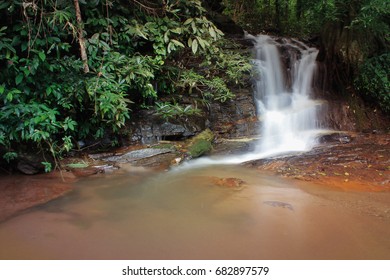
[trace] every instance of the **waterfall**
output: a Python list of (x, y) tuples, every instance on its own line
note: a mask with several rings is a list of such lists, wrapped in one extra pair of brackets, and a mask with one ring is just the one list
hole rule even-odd
[[(233, 164), (293, 152), (310, 150), (315, 143), (316, 136), (320, 133), (317, 117), (323, 102), (311, 99), (313, 78), (316, 70), (316, 58), (319, 50), (307, 46), (303, 43), (293, 39), (275, 39), (271, 36), (263, 35), (256, 36), (246, 35), (255, 42), (255, 57), (253, 61), (255, 72), (254, 96), (257, 108), (258, 117), (261, 123), (260, 138), (256, 144), (255, 150), (242, 155), (219, 158), (201, 158), (191, 162), (189, 166), (201, 166), (213, 164)], [(284, 49), (283, 55), (279, 49)]]
[[(292, 151), (302, 151), (309, 150), (315, 143), (316, 130), (318, 129), (317, 114), (321, 103), (312, 99), (311, 100), (312, 82), (316, 67), (316, 58), (319, 50), (307, 46), (301, 42), (294, 40), (290, 40), (284, 39), (284, 43), (279, 43), (271, 37), (266, 35), (261, 35), (257, 37), (252, 37), (255, 41), (255, 54), (254, 65), (258, 75), (255, 85), (255, 98), (259, 117), (262, 123), (261, 137), (255, 153), (260, 153), (274, 154)], [(282, 62), (282, 55), (280, 50), (283, 46), (288, 55), (286, 61)]]

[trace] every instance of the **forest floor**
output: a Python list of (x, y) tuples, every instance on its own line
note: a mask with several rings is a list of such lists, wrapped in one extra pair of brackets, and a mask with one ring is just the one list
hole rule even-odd
[[(336, 141), (324, 143), (316, 147), (309, 152), (268, 159), (262, 159), (244, 163), (244, 166), (257, 169), (261, 172), (269, 173), (284, 177), (310, 182), (329, 188), (345, 191), (374, 192), (390, 192), (390, 134), (356, 134), (351, 134), (348, 142)], [(30, 175), (0, 175), (0, 221), (7, 219), (28, 208), (46, 203), (71, 191), (74, 183), (82, 177), (91, 176), (104, 170), (93, 168), (87, 168), (61, 172), (57, 171), (48, 174)], [(162, 166), (152, 166), (160, 170), (166, 170), (166, 161), (162, 161)], [(172, 154), (167, 154), (168, 159), (172, 163)]]

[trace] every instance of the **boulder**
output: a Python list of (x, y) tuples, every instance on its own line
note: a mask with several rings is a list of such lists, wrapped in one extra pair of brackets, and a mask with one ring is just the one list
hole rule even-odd
[(42, 162), (52, 162), (51, 157), (43, 155), (44, 154), (29, 154), (25, 153), (20, 155), (19, 155), (16, 166), (17, 170), (24, 174), (28, 175), (32, 175), (44, 172), (45, 168)]

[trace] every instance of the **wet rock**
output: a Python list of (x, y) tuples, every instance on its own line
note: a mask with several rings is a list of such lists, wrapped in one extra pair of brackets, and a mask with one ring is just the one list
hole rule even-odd
[(213, 147), (212, 154), (215, 155), (239, 155), (245, 153), (251, 152), (251, 151), (255, 150), (256, 144), (259, 140), (256, 138), (239, 138), (237, 139), (218, 139), (215, 141), (215, 145)]
[(136, 143), (150, 144), (154, 144), (162, 140), (176, 141), (183, 140), (195, 135), (205, 129), (206, 125), (206, 117), (202, 116), (192, 116), (184, 120), (179, 119), (166, 121), (157, 115), (155, 111), (151, 110), (146, 110), (139, 112), (138, 120), (136, 120), (129, 129), (131, 130), (131, 138), (129, 139), (131, 143), (138, 142)]
[(210, 152), (212, 148), (212, 146), (211, 142), (203, 139), (199, 139), (191, 145), (188, 149), (188, 153), (192, 158), (196, 158), (201, 156)]
[(144, 148), (146, 149), (142, 149), (129, 152), (122, 155), (117, 155), (101, 158), (102, 160), (110, 162), (123, 163), (132, 162), (143, 159), (152, 157), (163, 154), (175, 152), (174, 151), (173, 149), (165, 148), (159, 149), (158, 147), (157, 149), (153, 148)]
[(24, 174), (28, 175), (32, 175), (40, 173), (43, 169), (42, 165), (39, 163), (35, 163), (27, 161), (19, 161), (17, 165), (17, 169)]
[(159, 154), (152, 157), (144, 158), (135, 161), (131, 163), (132, 165), (137, 166), (148, 167), (160, 170), (165, 170), (172, 166), (174, 161), (177, 157), (176, 153), (171, 152), (169, 153)]
[(103, 173), (104, 171), (105, 170), (93, 167), (88, 167), (86, 168), (78, 168), (68, 169), (77, 177), (86, 177), (100, 173)]
[(236, 178), (231, 177), (227, 178), (212, 177), (212, 182), (216, 185), (223, 187), (230, 188), (236, 190), (240, 190), (244, 187), (246, 183), (242, 179)]
[(59, 197), (69, 192), (73, 189), (72, 184), (76, 179), (73, 173), (69, 172), (59, 172), (55, 171), (50, 173), (40, 174), (33, 176), (20, 175), (4, 176), (0, 176), (0, 222), (28, 208), (43, 204), (49, 201)]
[(253, 97), (253, 92), (249, 89), (243, 89), (235, 92), (236, 96), (234, 100), (223, 103), (212, 103), (210, 107), (209, 122), (210, 120), (210, 129), (221, 138), (230, 138), (245, 137), (257, 135), (260, 127), (260, 123), (256, 115), (256, 109)]
[(351, 142), (353, 139), (352, 135), (349, 135), (345, 133), (339, 132), (334, 132), (332, 133), (326, 134), (319, 137), (318, 140), (319, 143), (338, 143), (345, 144)]
[(264, 201), (263, 203), (270, 206), (275, 207), (284, 208), (289, 210), (294, 211), (294, 209), (292, 205), (291, 204), (279, 201)]
[(188, 153), (188, 155), (192, 158), (196, 158), (208, 153), (212, 150), (212, 141), (214, 140), (214, 136), (213, 132), (209, 129), (207, 129), (202, 132), (191, 139), (190, 139), (187, 147)]
[(353, 141), (343, 143), (339, 138), (333, 139), (333, 142), (323, 143), (308, 152), (299, 154), (287, 155), (282, 158), (261, 159), (245, 163), (242, 165), (268, 171), (284, 177), (288, 177), (306, 181), (314, 181), (320, 184), (340, 188), (344, 190), (373, 191), (390, 191), (390, 186), (389, 182), (390, 174), (390, 136), (387, 134), (358, 134), (354, 133)]
[(41, 162), (47, 162), (50, 157), (46, 157), (40, 154), (24, 154), (18, 157), (17, 170), (27, 175), (32, 175), (44, 172), (44, 166)]

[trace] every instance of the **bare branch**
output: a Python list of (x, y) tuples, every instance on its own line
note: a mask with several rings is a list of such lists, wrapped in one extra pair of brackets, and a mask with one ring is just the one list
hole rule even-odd
[(164, 0), (162, 5), (158, 3), (154, 3), (146, 0), (131, 0), (131, 1), (142, 9), (149, 14), (157, 15), (162, 14), (165, 12), (165, 5), (166, 5)]

